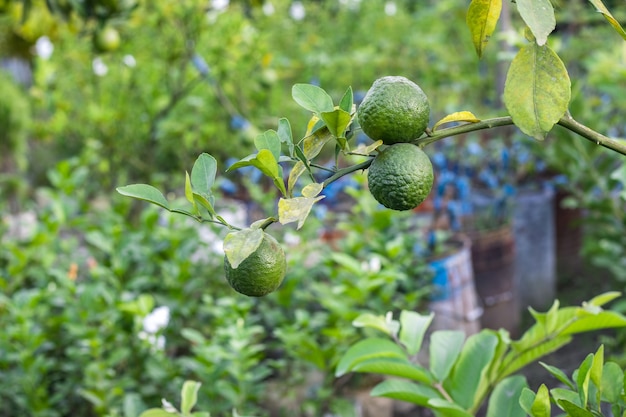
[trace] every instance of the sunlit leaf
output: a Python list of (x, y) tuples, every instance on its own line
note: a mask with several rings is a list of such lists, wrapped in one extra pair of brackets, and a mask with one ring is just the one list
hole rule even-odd
[(501, 13), (502, 5), (502, 0), (472, 0), (469, 6), (466, 18), (466, 22), (470, 30), (472, 41), (476, 50), (477, 55), (481, 58), (485, 48), (495, 29)]
[(406, 358), (406, 354), (400, 346), (388, 339), (378, 338), (368, 338), (360, 341), (350, 347), (338, 362), (335, 373), (337, 377), (344, 375), (352, 370), (352, 368), (361, 362), (376, 358), (398, 358), (402, 359)]
[(433, 132), (437, 130), (437, 128), (443, 124), (457, 122), (476, 123), (481, 121), (474, 114), (468, 111), (459, 111), (461, 112), (456, 112), (449, 115), (440, 120), (433, 126), (432, 130)]
[(472, 417), (474, 416), (466, 411), (456, 403), (452, 403), (446, 400), (439, 398), (435, 398), (428, 401), (428, 406), (438, 411), (442, 416), (449, 417)]
[(235, 269), (254, 252), (255, 252), (262, 242), (264, 235), (263, 230), (257, 228), (251, 229), (250, 228), (237, 231), (231, 232), (225, 237), (223, 245), (226, 256), (232, 268)]
[(424, 336), (434, 317), (433, 313), (425, 316), (413, 311), (403, 310), (400, 315), (400, 329), (399, 340), (405, 347), (410, 355), (415, 355), (420, 350)]
[(174, 414), (168, 412), (162, 409), (153, 408), (145, 411), (138, 416), (141, 417), (172, 417)]
[(168, 201), (159, 190), (152, 186), (147, 184), (132, 184), (130, 185), (116, 188), (117, 192), (125, 196), (131, 197), (149, 202), (157, 205), (165, 209), (170, 210)]
[(317, 86), (309, 84), (295, 84), (292, 88), (292, 97), (300, 106), (314, 113), (319, 113), (332, 111), (334, 106), (333, 105), (332, 98), (321, 88)]
[(352, 113), (353, 105), (353, 92), (352, 87), (348, 87), (348, 88), (341, 99), (339, 104), (339, 108), (345, 111), (345, 112)]
[(387, 320), (385, 316), (380, 316), (374, 315), (370, 313), (364, 313), (359, 316), (352, 322), (353, 326), (358, 327), (364, 327), (376, 329), (390, 336), (396, 332), (398, 328), (392, 328), (390, 323), (394, 323), (396, 325), (393, 327), (399, 327), (399, 323), (396, 321), (391, 322)]
[(322, 119), (325, 123), (329, 130), (332, 135), (338, 138), (345, 136), (345, 132), (351, 121), (352, 117), (349, 112), (339, 108), (329, 112), (323, 112), (320, 114)]
[(457, 359), (462, 349), (463, 343), (465, 339), (465, 333), (461, 331), (447, 330), (440, 330), (433, 332), (430, 341), (429, 349), (430, 355), (430, 369), (437, 381), (442, 381), (446, 379)]
[(191, 412), (191, 410), (195, 405), (197, 401), (197, 396), (201, 383), (194, 381), (188, 381), (190, 380), (184, 382), (181, 392), (181, 412), (185, 415)]
[(423, 383), (430, 384), (432, 379), (428, 372), (422, 367), (409, 362), (406, 358), (375, 358), (360, 362), (352, 368), (352, 372), (371, 373), (404, 378)]
[(309, 198), (313, 198), (319, 195), (319, 194), (323, 189), (323, 184), (319, 183), (310, 183), (305, 186), (302, 190), (302, 196), (305, 197)]
[(270, 150), (276, 161), (280, 160), (281, 142), (278, 133), (272, 130), (268, 130), (263, 133), (259, 134), (254, 140), (255, 146), (259, 152), (264, 149)]
[(281, 143), (286, 145), (288, 149), (289, 156), (293, 158), (294, 156), (294, 146), (291, 126), (289, 120), (285, 118), (281, 118), (278, 122), (277, 134), (279, 138)]
[(379, 147), (383, 144), (382, 140), (378, 140), (368, 145), (362, 144), (360, 144), (357, 148), (352, 151), (353, 154), (363, 155), (365, 156), (370, 154)]
[(556, 28), (556, 20), (553, 7), (550, 0), (517, 0), (516, 2), (519, 13), (526, 24), (530, 29), (536, 40), (536, 43), (540, 46), (544, 45), (547, 41), (548, 35)]
[(191, 182), (193, 191), (203, 195), (209, 195), (215, 180), (217, 169), (217, 163), (214, 157), (206, 153), (202, 153), (196, 160), (192, 169), (191, 176)]
[(606, 7), (601, 0), (589, 0), (594, 6), (597, 10), (599, 12), (603, 15), (610, 24), (618, 33), (626, 41), (626, 32), (617, 20), (613, 16)]
[(539, 46), (533, 43), (522, 48), (513, 60), (508, 72), (504, 90), (504, 102), (515, 124), (526, 134), (542, 141), (546, 135), (566, 112), (571, 96), (571, 84), (566, 68), (558, 56), (547, 45)]
[(279, 222), (283, 225), (294, 222), (298, 222), (297, 228), (300, 229), (308, 216), (313, 205), (318, 201), (324, 198), (326, 196), (320, 196), (315, 198), (301, 197), (295, 197), (286, 199), (281, 198), (278, 203)]

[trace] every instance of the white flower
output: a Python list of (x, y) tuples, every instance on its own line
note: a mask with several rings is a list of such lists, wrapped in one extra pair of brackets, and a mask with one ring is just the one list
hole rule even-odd
[(168, 325), (170, 317), (170, 311), (169, 307), (165, 306), (161, 306), (156, 308), (144, 318), (143, 323), (143, 331), (149, 334), (154, 334)]
[(136, 60), (133, 55), (128, 54), (124, 56), (122, 60), (125, 65), (131, 68), (134, 68), (136, 65)]
[(106, 75), (108, 71), (108, 67), (106, 65), (99, 56), (92, 61), (92, 68), (94, 72), (97, 76), (102, 76)]
[(47, 36), (43, 36), (38, 38), (35, 45), (35, 51), (38, 56), (45, 60), (49, 59), (52, 54), (54, 50), (54, 46), (50, 40)]
[(306, 14), (304, 6), (301, 1), (296, 1), (291, 4), (289, 11), (290, 16), (295, 20), (299, 21), (303, 19), (304, 18)]
[(229, 5), (229, 0), (212, 0), (211, 3), (212, 8), (218, 11), (224, 11)]
[(263, 4), (262, 9), (263, 13), (267, 16), (270, 16), (274, 14), (275, 10), (274, 5), (270, 2), (268, 1)]
[(396, 15), (397, 11), (397, 6), (394, 1), (390, 1), (386, 2), (384, 10), (385, 10), (385, 14), (389, 15), (387, 16), (392, 16)]

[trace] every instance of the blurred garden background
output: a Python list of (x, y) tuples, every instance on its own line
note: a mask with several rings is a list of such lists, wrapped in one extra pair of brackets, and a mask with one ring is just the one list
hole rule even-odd
[[(455, 111), (470, 110), (481, 119), (504, 114), (500, 95), (506, 69), (525, 36), (503, 20), (493, 47), (478, 61), (465, 24), (466, 2), (457, 0), (198, 0), (160, 1), (0, 0), (0, 416), (83, 417), (135, 417), (164, 398), (177, 399), (183, 380), (200, 380), (199, 406), (220, 417), (235, 409), (243, 416), (357, 416), (366, 377), (334, 377), (338, 359), (362, 332), (351, 324), (360, 313), (442, 310), (440, 324), (474, 331), (481, 326), (504, 326), (517, 335), (527, 323), (527, 305), (546, 310), (557, 297), (564, 304), (577, 303), (605, 290), (623, 290), (626, 279), (625, 159), (556, 127), (544, 142), (538, 142), (509, 127), (447, 139), (425, 149), (435, 165), (436, 185), (430, 199), (415, 211), (399, 213), (384, 209), (369, 195), (364, 175), (357, 173), (332, 184), (303, 228), (271, 227), (288, 253), (288, 273), (280, 290), (256, 300), (235, 293), (224, 280), (222, 240), (227, 230), (187, 219), (118, 195), (116, 186), (148, 182), (166, 191), (169, 200), (184, 200), (185, 173), (202, 151), (212, 154), (218, 161), (218, 209), (231, 223), (244, 225), (274, 213), (278, 196), (268, 182), (253, 170), (223, 173), (232, 162), (251, 153), (254, 137), (288, 116), (296, 137), (303, 137), (310, 115), (290, 98), (293, 83), (321, 85), (337, 101), (350, 85), (357, 105), (374, 80), (385, 75), (402, 75), (418, 83), (430, 98), (432, 123)], [(626, 136), (626, 45), (585, 0), (554, 1), (559, 24), (550, 41), (574, 79), (571, 110), (579, 120), (613, 137)], [(471, 241), (472, 283), (478, 295), (462, 304), (445, 278), (446, 261), (463, 235)], [(607, 348), (618, 361), (626, 343), (624, 335), (606, 333)], [(608, 2), (618, 20), (626, 21), (626, 5), (618, 0)], [(354, 141), (368, 143), (369, 139), (356, 131)], [(327, 150), (329, 164), (333, 162), (333, 149)]]

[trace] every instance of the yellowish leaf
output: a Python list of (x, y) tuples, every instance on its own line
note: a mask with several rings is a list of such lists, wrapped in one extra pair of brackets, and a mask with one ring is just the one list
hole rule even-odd
[(480, 58), (490, 38), (494, 32), (502, 10), (502, 0), (472, 0), (467, 13), (466, 22), (470, 30), (472, 41), (476, 50), (477, 54)]
[(446, 123), (459, 122), (476, 123), (481, 121), (474, 114), (468, 111), (459, 111), (461, 112), (456, 112), (446, 116), (437, 122), (433, 127), (432, 132), (436, 131), (438, 127)]

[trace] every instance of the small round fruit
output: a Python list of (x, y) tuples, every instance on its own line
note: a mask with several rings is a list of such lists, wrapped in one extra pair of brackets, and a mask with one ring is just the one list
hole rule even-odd
[(396, 143), (409, 142), (420, 137), (428, 126), (430, 111), (428, 100), (426, 95), (418, 85), (402, 76), (387, 76), (376, 80), (366, 94), (357, 111), (359, 123), (365, 134), (374, 140), (382, 140), (384, 144), (390, 145)]
[(414, 144), (400, 143), (388, 147), (375, 157), (368, 171), (368, 180), (369, 190), (376, 200), (388, 208), (401, 211), (415, 208), (425, 200), (431, 191), (434, 178), (432, 165), (429, 158), (423, 150)]
[(94, 45), (97, 51), (102, 52), (110, 52), (115, 50), (119, 48), (121, 41), (120, 36), (117, 30), (108, 26), (104, 28), (95, 32), (93, 42), (94, 40)]
[(253, 297), (260, 297), (269, 294), (278, 288), (283, 281), (286, 271), (286, 259), (285, 254), (282, 248), (275, 238), (268, 234), (264, 233), (263, 240), (258, 248), (236, 268), (232, 268), (228, 259), (225, 255), (224, 262), (224, 266), (226, 279), (233, 289), (242, 294)]

